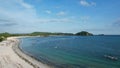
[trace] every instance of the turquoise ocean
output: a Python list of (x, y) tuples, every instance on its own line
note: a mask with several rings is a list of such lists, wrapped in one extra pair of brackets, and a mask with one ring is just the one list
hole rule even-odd
[[(22, 38), (20, 39), (21, 43), (19, 46), (22, 51), (30, 56), (34, 57), (37, 60), (46, 64), (54, 66), (56, 68), (120, 68), (120, 36), (118, 35), (111, 35), (107, 36), (56, 36), (42, 37), (38, 37)], [(118, 60), (111, 60), (107, 58), (104, 57), (104, 55), (109, 55), (114, 56), (118, 58)]]

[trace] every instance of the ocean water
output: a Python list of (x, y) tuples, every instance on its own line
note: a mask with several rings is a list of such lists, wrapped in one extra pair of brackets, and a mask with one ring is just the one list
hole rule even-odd
[[(19, 47), (23, 50), (22, 51), (38, 60), (49, 65), (54, 65), (55, 67), (56, 68), (120, 68), (120, 36), (52, 36), (48, 37), (39, 37), (23, 38), (19, 39), (21, 40), (21, 43)], [(118, 58), (118, 60), (111, 60), (107, 58), (104, 57), (104, 55), (110, 55), (114, 56)]]

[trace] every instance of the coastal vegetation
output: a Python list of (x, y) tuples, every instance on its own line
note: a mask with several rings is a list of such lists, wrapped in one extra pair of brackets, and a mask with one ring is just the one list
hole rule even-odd
[(12, 34), (6, 32), (4, 33), (0, 33), (0, 42), (4, 40), (8, 37), (9, 37), (13, 36), (11, 37), (16, 36), (44, 36), (44, 37), (48, 36), (52, 35), (50, 36), (54, 35), (58, 35), (71, 36), (92, 36), (93, 34), (86, 31), (82, 31), (75, 34), (71, 33), (59, 33), (55, 32), (57, 33), (45, 32), (40, 32), (26, 33), (20, 33), (22, 34), (18, 33)]
[(0, 36), (0, 42), (4, 40), (11, 35), (12, 34), (10, 34), (6, 32), (5, 33), (1, 33)]
[(5, 39), (4, 36), (0, 36), (0, 42), (4, 40)]
[(45, 32), (34, 32), (29, 35), (33, 36), (42, 35), (42, 36), (55, 35), (75, 35), (71, 33), (57, 33)]

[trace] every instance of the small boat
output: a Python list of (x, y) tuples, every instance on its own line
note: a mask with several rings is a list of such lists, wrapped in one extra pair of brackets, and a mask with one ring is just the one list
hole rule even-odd
[(118, 58), (114, 56), (108, 55), (104, 55), (104, 57), (109, 59), (112, 60), (118, 60)]

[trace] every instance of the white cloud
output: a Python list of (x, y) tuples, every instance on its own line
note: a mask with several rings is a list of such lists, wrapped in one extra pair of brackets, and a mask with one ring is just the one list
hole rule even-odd
[(25, 0), (0, 0), (0, 5), (1, 3), (0, 7), (9, 8), (10, 8), (14, 7), (15, 9), (19, 7), (20, 7), (24, 8), (29, 9), (33, 8), (33, 6), (25, 2), (23, 1)]
[(48, 14), (49, 14), (53, 13), (49, 10), (44, 11)]
[(60, 13), (57, 13), (58, 16), (62, 16), (66, 15), (66, 12), (62, 11), (58, 12)]
[(34, 22), (41, 23), (64, 23), (62, 22), (66, 23), (69, 23), (73, 21), (68, 18), (62, 18), (60, 19), (39, 19)]
[(24, 0), (20, 0), (20, 4), (24, 7), (28, 9), (33, 8), (33, 6), (31, 6), (31, 5), (24, 2), (22, 1)]
[[(10, 31), (10, 30), (14, 32), (15, 31), (19, 31), (17, 32), (21, 31), (21, 32), (23, 31), (20, 29), (25, 29), (26, 31), (30, 29), (34, 29), (39, 30), (37, 29), (41, 24), (42, 23), (67, 23), (71, 22), (71, 20), (67, 18), (63, 18), (57, 19), (59, 18), (53, 18), (49, 19), (40, 17), (40, 14), (38, 17), (38, 14), (36, 12), (36, 8), (32, 5), (27, 3), (23, 0), (0, 0), (0, 21), (1, 19), (0, 24), (0, 29), (3, 31)], [(66, 13), (62, 11), (57, 14), (59, 15), (65, 15)], [(49, 10), (46, 10), (46, 13), (51, 14), (49, 13), (53, 13)], [(13, 29), (16, 28), (18, 29)], [(34, 26), (36, 27), (33, 27)]]
[[(22, 23), (20, 22), (30, 23), (34, 23), (39, 20), (43, 21), (44, 20), (48, 21), (48, 24), (50, 20), (53, 21), (53, 19), (44, 19), (43, 17), (43, 20), (39, 18), (38, 17), (36, 11), (36, 10), (33, 5), (27, 4), (29, 3), (24, 2), (24, 0), (6, 0), (8, 1), (4, 0), (5, 1), (0, 0), (0, 18), (3, 18), (3, 16), (6, 20), (6, 18), (11, 19), (13, 19), (17, 21), (18, 24), (18, 22)], [(65, 12), (62, 11), (57, 14), (58, 15), (65, 15)], [(53, 13), (49, 10), (44, 11), (49, 14), (51, 13)], [(61, 21), (65, 20), (63, 19), (65, 18), (58, 20)], [(54, 22), (55, 20), (58, 21), (56, 18), (55, 17)], [(11, 9), (12, 8), (14, 9)]]
[(97, 4), (94, 2), (89, 2), (85, 0), (80, 0), (80, 5), (88, 7), (89, 6), (95, 6)]

